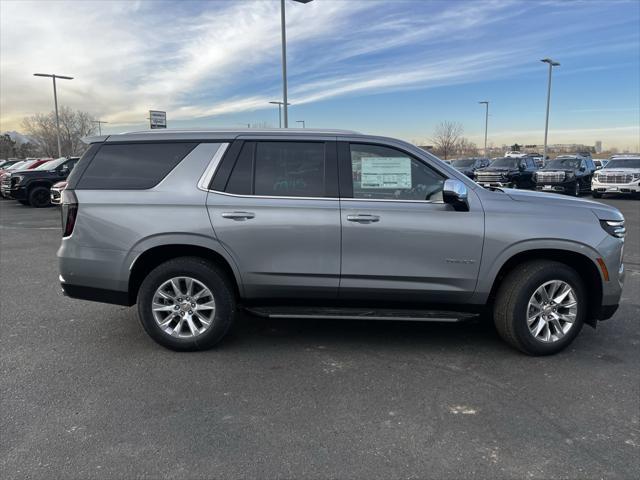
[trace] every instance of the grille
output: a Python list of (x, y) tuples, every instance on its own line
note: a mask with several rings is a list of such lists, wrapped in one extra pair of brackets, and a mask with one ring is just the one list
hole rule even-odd
[(477, 180), (480, 182), (495, 182), (502, 181), (503, 179), (503, 175), (499, 173), (478, 173), (477, 176)]
[(565, 177), (565, 172), (545, 172), (537, 171), (537, 182), (547, 182), (558, 183), (563, 181)]
[(597, 180), (601, 183), (615, 184), (619, 184), (630, 183), (633, 179), (633, 175), (624, 173), (610, 173), (606, 174), (600, 173)]

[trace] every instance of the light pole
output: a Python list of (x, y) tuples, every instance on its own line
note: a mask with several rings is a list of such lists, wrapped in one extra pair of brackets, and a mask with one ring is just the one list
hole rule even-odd
[(484, 155), (487, 156), (487, 144), (488, 124), (488, 117), (489, 105), (489, 101), (480, 101), (477, 103), (482, 104), (486, 105), (485, 126), (484, 149)]
[(94, 120), (91, 122), (98, 124), (99, 131), (99, 135), (103, 135), (101, 133), (101, 124), (105, 124), (110, 122), (98, 120)]
[[(270, 101), (269, 103), (271, 104), (278, 105), (279, 121), (279, 128), (282, 128), (282, 113), (281, 108), (283, 104), (283, 102), (277, 101)], [(292, 105), (289, 103), (287, 103), (287, 105)]]
[(57, 134), (58, 156), (62, 158), (61, 148), (60, 131), (58, 110), (57, 97), (56, 82), (56, 78), (69, 80), (73, 80), (73, 77), (51, 74), (35, 73), (34, 76), (45, 77), (49, 77), (53, 79), (53, 85), (54, 99), (56, 122)]
[(551, 90), (552, 70), (554, 66), (560, 66), (560, 63), (549, 58), (545, 58), (540, 61), (544, 63), (548, 63), (549, 67), (548, 76), (548, 87), (547, 98), (546, 113), (545, 132), (544, 137), (543, 158), (543, 162), (545, 162), (547, 157), (547, 149), (548, 127), (549, 122), (550, 100)]
[[(285, 0), (281, 0), (281, 26), (282, 48), (282, 64), (283, 86), (283, 99), (282, 104), (284, 107), (284, 128), (288, 128), (288, 112), (287, 105), (288, 107), (287, 88), (287, 78), (286, 55), (286, 29), (285, 6)], [(311, 2), (313, 0), (292, 0), (304, 4)]]
[(305, 120), (299, 120), (295, 122), (298, 123), (302, 123), (302, 127), (303, 129), (306, 128), (305, 124)]

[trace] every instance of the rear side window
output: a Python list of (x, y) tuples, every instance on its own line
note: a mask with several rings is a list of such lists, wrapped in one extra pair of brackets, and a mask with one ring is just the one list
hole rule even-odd
[(254, 191), (255, 195), (268, 196), (285, 196), (322, 197), (325, 193), (325, 160), (324, 143), (288, 142), (258, 142), (256, 147)]
[(103, 144), (81, 177), (76, 188), (81, 189), (148, 189), (157, 185), (198, 143), (136, 143), (134, 144)]

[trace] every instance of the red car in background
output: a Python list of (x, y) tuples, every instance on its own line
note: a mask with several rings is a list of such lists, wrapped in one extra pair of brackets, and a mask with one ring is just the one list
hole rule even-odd
[(28, 159), (14, 163), (4, 170), (4, 168), (0, 169), (0, 196), (3, 198), (8, 198), (8, 189), (4, 188), (4, 179), (10, 177), (11, 174), (18, 171), (30, 170), (35, 168), (43, 164), (52, 160), (52, 158), (44, 158), (40, 159)]

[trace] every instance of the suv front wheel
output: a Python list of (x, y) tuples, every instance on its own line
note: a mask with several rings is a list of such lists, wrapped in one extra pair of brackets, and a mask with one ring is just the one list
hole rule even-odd
[(223, 338), (233, 323), (236, 310), (234, 290), (226, 275), (210, 262), (197, 257), (180, 257), (168, 261), (158, 266), (147, 275), (139, 289), (137, 301), (139, 318), (146, 332), (158, 343), (170, 349), (182, 351), (204, 350), (212, 347)]
[(586, 292), (582, 280), (576, 272), (565, 264), (552, 261), (538, 260), (525, 263), (517, 267), (504, 278), (498, 291), (494, 307), (494, 322), (501, 337), (514, 347), (530, 355), (549, 355), (559, 352), (571, 343), (581, 330), (586, 312)]

